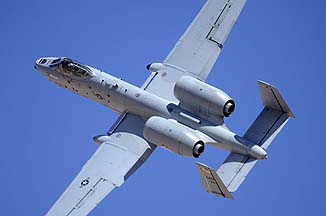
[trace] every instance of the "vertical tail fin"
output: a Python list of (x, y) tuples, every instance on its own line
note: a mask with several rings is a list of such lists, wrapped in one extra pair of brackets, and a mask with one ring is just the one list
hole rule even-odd
[(275, 110), (282, 111), (280, 112), (287, 114), (289, 118), (290, 117), (294, 118), (295, 117), (283, 98), (277, 89), (273, 86), (272, 85), (262, 81), (258, 81), (258, 85), (262, 101), (262, 102), (264, 106)]
[[(249, 140), (266, 149), (285, 125), (290, 117), (294, 118), (294, 115), (276, 88), (269, 84), (258, 80), (258, 84), (262, 101), (264, 108), (256, 119), (245, 133), (244, 138)], [(253, 158), (247, 156), (234, 153), (230, 153), (230, 154), (219, 168), (217, 174), (229, 192), (235, 192), (244, 180), (257, 161)]]
[(268, 147), (276, 136), (281, 130), (285, 125), (290, 117), (294, 118), (294, 115), (279, 92), (276, 88), (269, 84), (258, 80), (258, 84), (262, 101), (264, 108), (260, 114), (247, 131), (243, 137), (259, 145), (264, 148)]
[(196, 163), (198, 172), (199, 172), (201, 182), (203, 186), (209, 194), (210, 193), (215, 194), (215, 195), (233, 200), (234, 199), (233, 197), (226, 187), (223, 182), (217, 174), (213, 169), (201, 163)]

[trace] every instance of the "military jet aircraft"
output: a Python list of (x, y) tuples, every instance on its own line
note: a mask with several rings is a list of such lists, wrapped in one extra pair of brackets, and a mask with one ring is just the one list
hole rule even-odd
[(259, 88), (264, 108), (243, 136), (234, 133), (224, 124), (224, 118), (230, 116), (235, 110), (235, 101), (223, 91), (210, 85), (205, 82), (222, 49), (230, 31), (247, 0), (208, 0), (192, 23), (163, 62), (150, 64), (146, 67), (151, 73), (141, 88), (135, 86), (93, 67), (85, 65), (66, 57), (45, 57), (37, 60), (35, 66), (46, 78), (57, 85), (101, 104), (121, 115), (107, 134), (94, 137), (94, 141), (98, 144), (98, 148), (69, 186), (49, 211), (47, 216), (75, 216), (86, 215), (107, 195), (114, 189), (122, 185), (146, 160), (158, 146), (182, 156), (199, 158), (204, 152), (205, 144), (231, 152), (224, 162), (217, 171), (201, 163), (196, 163), (202, 184), (206, 191), (221, 197), (233, 199), (232, 193), (237, 189), (258, 160), (263, 160), (267, 158), (266, 149), (293, 114), (277, 89), (266, 82), (258, 81)]

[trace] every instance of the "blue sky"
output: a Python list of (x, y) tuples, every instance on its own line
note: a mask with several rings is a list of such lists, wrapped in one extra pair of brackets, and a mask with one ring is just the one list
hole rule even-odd
[[(23, 1), (3, 1), (0, 8), (0, 47), (1, 79), (0, 134), (2, 138), (0, 164), (1, 173), (0, 215), (44, 215), (96, 149), (96, 145), (92, 141), (92, 136), (105, 133), (118, 116), (102, 106), (59, 88), (46, 80), (33, 67), (35, 60), (43, 56), (67, 56), (140, 86), (149, 74), (144, 67), (149, 63), (162, 61), (202, 6), (206, 0), (189, 1), (185, 0), (93, 1), (47, 1), (35, 0)], [(298, 118), (289, 122), (268, 150), (270, 159), (258, 163), (234, 196), (236, 201), (220, 199), (206, 193), (201, 187), (195, 166), (196, 159), (183, 158), (161, 149), (157, 150), (142, 168), (135, 173), (123, 186), (111, 193), (90, 215), (250, 215), (255, 214), (267, 216), (276, 215), (324, 215), (325, 209), (325, 135), (325, 90), (322, 86), (325, 78), (325, 2), (321, 0), (310, 1), (281, 0), (265, 1), (249, 0), (233, 30), (215, 67), (209, 77), (208, 82), (228, 92), (236, 101), (237, 109), (234, 115), (226, 120), (230, 128), (242, 135), (262, 108), (256, 83), (257, 79), (267, 81), (277, 86)], [(217, 168), (227, 154), (216, 149), (208, 148), (200, 161)]]

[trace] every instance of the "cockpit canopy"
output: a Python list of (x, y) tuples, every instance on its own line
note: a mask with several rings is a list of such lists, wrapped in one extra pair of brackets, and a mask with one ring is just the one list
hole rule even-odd
[(57, 67), (56, 70), (57, 71), (66, 74), (64, 75), (72, 76), (83, 77), (92, 76), (92, 70), (86, 66), (79, 63), (68, 58), (60, 58), (52, 61), (50, 67)]

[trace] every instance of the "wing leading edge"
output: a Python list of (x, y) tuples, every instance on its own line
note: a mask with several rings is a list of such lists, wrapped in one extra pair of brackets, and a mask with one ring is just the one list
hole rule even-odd
[(218, 57), (231, 30), (233, 26), (244, 6), (246, 0), (208, 0), (194, 20), (173, 48), (163, 63), (163, 67), (160, 69), (150, 77), (151, 83), (146, 89), (151, 92), (171, 101), (177, 101), (173, 95), (173, 88), (175, 83), (180, 77), (185, 75), (194, 77), (199, 79), (205, 81), (208, 76)]

